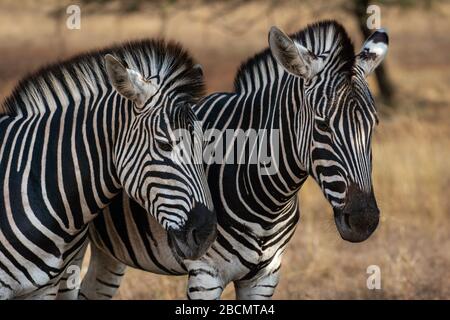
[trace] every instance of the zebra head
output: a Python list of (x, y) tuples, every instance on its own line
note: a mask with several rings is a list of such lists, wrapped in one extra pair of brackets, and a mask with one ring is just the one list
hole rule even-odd
[(298, 36), (290, 37), (278, 29), (272, 28), (268, 37), (273, 56), (288, 72), (303, 79), (303, 108), (299, 117), (307, 123), (308, 129), (306, 133), (309, 142), (305, 167), (318, 183), (327, 199), (333, 207), (335, 223), (342, 238), (352, 242), (364, 241), (373, 233), (379, 222), (379, 211), (374, 194), (371, 175), (372, 167), (371, 141), (374, 128), (378, 121), (373, 99), (367, 84), (366, 77), (380, 64), (387, 52), (388, 44), (388, 34), (381, 29), (374, 32), (366, 41), (360, 53), (355, 56), (352, 44), (342, 26), (334, 22), (326, 22), (312, 26)]
[[(169, 243), (174, 254), (180, 259), (195, 259), (201, 256), (215, 239), (216, 233), (216, 218), (203, 166), (201, 160), (203, 137), (201, 125), (190, 106), (203, 94), (203, 78), (201, 70), (181, 49), (169, 45), (160, 51), (175, 52), (175, 58), (159, 57), (153, 53), (136, 55), (156, 59), (148, 62), (141, 58), (137, 64), (134, 56), (123, 56), (121, 60), (125, 62), (127, 67), (114, 56), (105, 55), (106, 68), (111, 84), (118, 93), (117, 101), (121, 101), (128, 107), (123, 109), (129, 110), (123, 121), (118, 140), (115, 149), (115, 163), (119, 180), (127, 194), (149, 212), (167, 232)], [(177, 145), (180, 131), (192, 138), (193, 144), (189, 146), (185, 144)], [(195, 152), (185, 149), (185, 158), (179, 158), (175, 149), (191, 147)]]

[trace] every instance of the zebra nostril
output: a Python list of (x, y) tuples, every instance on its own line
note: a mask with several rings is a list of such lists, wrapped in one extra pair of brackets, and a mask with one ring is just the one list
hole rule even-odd
[(351, 228), (350, 219), (350, 214), (344, 214), (344, 219), (345, 223), (350, 230), (353, 228)]
[(198, 246), (200, 243), (198, 232), (196, 228), (193, 228), (191, 232), (191, 236), (194, 243), (194, 244)]

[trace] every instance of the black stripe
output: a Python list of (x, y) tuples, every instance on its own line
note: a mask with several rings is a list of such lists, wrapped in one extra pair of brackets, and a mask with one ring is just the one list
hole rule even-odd
[(107, 282), (100, 279), (101, 278), (96, 278), (96, 281), (100, 283), (105, 286), (113, 288), (119, 288), (120, 286), (120, 285), (112, 283)]

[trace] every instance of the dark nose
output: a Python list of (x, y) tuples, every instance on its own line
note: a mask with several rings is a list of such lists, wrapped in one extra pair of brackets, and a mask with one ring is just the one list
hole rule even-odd
[(208, 240), (211, 236), (215, 237), (217, 222), (217, 218), (215, 212), (211, 211), (203, 204), (196, 204), (190, 213), (189, 216), (186, 227), (186, 237), (188, 244), (191, 248), (199, 247), (203, 246), (205, 242), (208, 242)]
[(342, 209), (335, 209), (335, 220), (339, 231), (343, 239), (352, 242), (360, 242), (366, 240), (377, 228), (379, 221), (380, 212), (377, 206), (376, 200), (373, 191), (369, 193), (362, 191), (358, 188), (352, 188), (347, 191), (347, 201), (345, 205)]
[(197, 259), (203, 255), (215, 240), (217, 235), (217, 218), (215, 212), (209, 209), (204, 204), (196, 204), (192, 210), (188, 214), (188, 218), (184, 228), (177, 230), (168, 230), (169, 243), (174, 254), (178, 257), (184, 259)]
[(361, 207), (356, 209), (351, 209), (347, 212), (344, 212), (345, 219), (347, 224), (350, 229), (356, 232), (370, 234), (374, 232), (378, 224), (379, 220), (379, 208), (365, 208)]

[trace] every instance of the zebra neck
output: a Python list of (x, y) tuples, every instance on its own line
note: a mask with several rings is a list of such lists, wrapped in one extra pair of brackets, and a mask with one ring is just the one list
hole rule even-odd
[[(278, 130), (278, 141), (272, 138), (271, 145), (272, 149), (277, 157), (275, 159), (278, 166), (273, 175), (268, 175), (267, 179), (272, 180), (267, 185), (273, 187), (268, 189), (275, 198), (280, 199), (282, 203), (277, 203), (277, 208), (281, 208), (288, 204), (294, 198), (308, 176), (308, 169), (309, 165), (308, 161), (310, 134), (308, 119), (310, 115), (304, 104), (304, 84), (302, 79), (289, 75), (280, 68), (278, 70), (279, 76), (273, 80), (271, 95), (275, 98), (269, 99), (262, 99), (263, 103), (268, 103), (262, 109), (269, 113), (263, 117), (268, 119), (271, 124), (270, 129), (275, 131)], [(278, 144), (278, 150), (274, 147)]]
[[(206, 171), (210, 183), (215, 187), (219, 176), (221, 181), (236, 181), (237, 185), (232, 187), (238, 192), (234, 196), (241, 203), (246, 203), (248, 210), (262, 214), (269, 212), (273, 213), (270, 217), (271, 221), (275, 221), (288, 212), (285, 208), (290, 205), (307, 176), (305, 156), (301, 156), (300, 151), (307, 153), (306, 143), (299, 144), (299, 132), (303, 133), (303, 138), (309, 139), (302, 126), (306, 122), (299, 114), (303, 109), (302, 89), (303, 85), (300, 79), (281, 74), (281, 75), (260, 83), (248, 76), (247, 81), (253, 81), (246, 86), (253, 89), (230, 94), (223, 93), (210, 95), (196, 108), (197, 115), (202, 120), (205, 130), (212, 128), (219, 134), (214, 140), (207, 133), (207, 139), (214, 142), (224, 138), (226, 142), (224, 149), (227, 162), (234, 156), (235, 162), (227, 164), (225, 170), (213, 164), (208, 166)], [(239, 150), (255, 150), (255, 144), (252, 139), (245, 139), (244, 145), (239, 145), (236, 138), (229, 140), (226, 136), (231, 130), (235, 132), (239, 130), (246, 132), (252, 130), (258, 134), (258, 150), (270, 150), (270, 157), (258, 158), (258, 165), (249, 160), (237, 162)], [(269, 171), (261, 170), (260, 163), (270, 160)], [(231, 144), (238, 145), (236, 155), (230, 156)], [(223, 190), (223, 194), (229, 195), (231, 186), (227, 183), (222, 186), (228, 190)], [(215, 149), (223, 147), (218, 144)], [(261, 201), (254, 201), (255, 197)], [(252, 158), (247, 154), (247, 159)]]
[[(54, 230), (62, 230), (66, 233), (72, 234), (82, 229), (121, 190), (114, 169), (112, 151), (118, 125), (121, 118), (117, 96), (111, 89), (103, 91), (96, 95), (80, 95), (76, 97), (66, 92), (64, 98), (46, 99), (45, 106), (33, 108), (42, 112), (20, 114), (9, 118), (0, 123), (0, 174), (2, 181), (7, 181), (7, 186), (4, 191), (11, 202), (12, 207), (11, 212), (35, 217), (42, 221), (52, 221)], [(23, 190), (32, 190), (31, 195)], [(25, 207), (29, 211), (24, 213)]]

